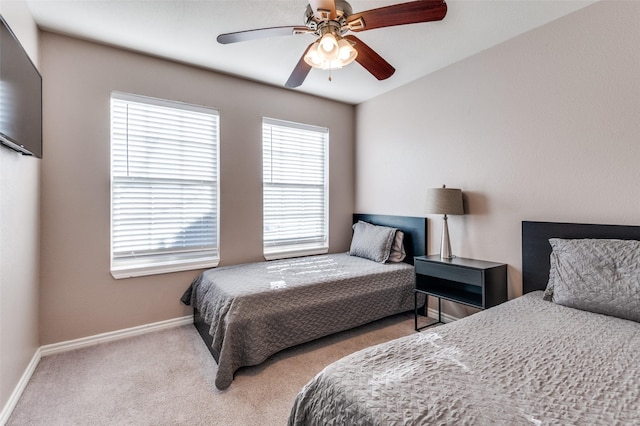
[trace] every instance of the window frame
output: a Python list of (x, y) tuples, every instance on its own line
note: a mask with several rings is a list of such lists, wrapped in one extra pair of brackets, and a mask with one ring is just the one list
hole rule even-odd
[[(329, 249), (329, 192), (330, 188), (329, 183), (329, 163), (330, 133), (328, 128), (301, 123), (263, 117), (262, 120), (262, 128), (263, 188), (263, 255), (266, 260), (271, 260), (321, 254), (327, 253)], [(323, 135), (323, 154), (324, 158), (323, 171), (323, 201), (324, 207), (323, 216), (324, 228), (321, 242), (309, 244), (283, 244), (267, 245), (265, 237), (266, 227), (265, 205), (266, 197), (265, 191), (266, 185), (264, 173), (265, 173), (265, 125), (305, 131), (317, 132)]]
[[(220, 137), (221, 133), (220, 124), (220, 112), (214, 108), (186, 103), (114, 91), (110, 95), (110, 140), (110, 242), (110, 273), (116, 279), (120, 279), (215, 267), (219, 265), (220, 257)], [(215, 146), (212, 151), (215, 156), (215, 165), (216, 171), (213, 186), (209, 186), (215, 193), (215, 199), (213, 207), (215, 236), (214, 247), (207, 249), (193, 250), (190, 255), (188, 251), (177, 251), (160, 254), (147, 254), (125, 258), (115, 258), (114, 253), (114, 184), (116, 176), (114, 176), (114, 100), (158, 107), (166, 107), (183, 111), (190, 111), (215, 116)], [(141, 180), (161, 179), (157, 178), (135, 178)]]

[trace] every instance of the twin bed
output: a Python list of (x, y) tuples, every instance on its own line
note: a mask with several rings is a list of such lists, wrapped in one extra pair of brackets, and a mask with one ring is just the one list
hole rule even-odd
[(241, 367), (259, 364), (278, 351), (328, 335), (368, 323), (385, 317), (414, 309), (413, 285), (414, 279), (413, 257), (426, 254), (427, 219), (411, 217), (355, 214), (354, 219), (354, 232), (350, 253), (345, 253), (304, 257), (215, 268), (204, 272), (196, 278), (182, 298), (183, 303), (194, 306), (194, 324), (218, 364), (215, 384), (218, 389), (226, 389), (231, 385), (235, 371)]
[(362, 424), (370, 425), (478, 424), (541, 425), (552, 424), (627, 425), (640, 423), (640, 265), (640, 227), (529, 222), (522, 222), (523, 296), (449, 324), (357, 352), (328, 366), (304, 387), (295, 399), (288, 425)]
[[(484, 424), (533, 425), (560, 424), (620, 425), (640, 424), (640, 254), (640, 227), (538, 222), (522, 222), (523, 296), (454, 322), (359, 351), (326, 367), (300, 391), (293, 404), (288, 425), (361, 424), (365, 425)], [(195, 324), (219, 364), (215, 385), (222, 390), (230, 385), (236, 368), (260, 363), (279, 350), (413, 308), (413, 267), (409, 264), (384, 264), (343, 254), (270, 262), (217, 269), (222, 285), (210, 285), (209, 271), (202, 274), (183, 297), (195, 306)], [(426, 219), (385, 216), (354, 215), (354, 223), (360, 220), (405, 230), (406, 263), (412, 262), (414, 256), (426, 254)], [(345, 264), (358, 263), (357, 270), (367, 272), (367, 279), (344, 275)], [(251, 268), (267, 269), (267, 278), (251, 278)]]

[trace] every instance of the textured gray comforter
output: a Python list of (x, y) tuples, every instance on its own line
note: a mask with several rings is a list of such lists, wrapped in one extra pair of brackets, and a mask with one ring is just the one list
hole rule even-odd
[(305, 386), (296, 398), (288, 425), (460, 425), (640, 425), (640, 323), (560, 306), (542, 299), (542, 292), (533, 292), (522, 297), (447, 325), (366, 349), (331, 364)]
[(210, 326), (210, 334), (213, 338), (212, 349), (218, 364), (215, 386), (219, 389), (225, 389), (232, 383), (234, 373), (239, 367), (259, 364), (275, 353), (286, 348), (367, 323), (391, 315), (413, 309), (414, 267), (405, 263), (383, 264), (345, 254), (335, 254), (266, 262), (261, 262), (213, 269), (203, 272), (189, 287), (182, 300), (196, 308)]

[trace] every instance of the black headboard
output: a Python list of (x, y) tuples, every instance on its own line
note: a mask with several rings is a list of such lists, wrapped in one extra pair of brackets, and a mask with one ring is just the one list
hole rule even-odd
[(632, 240), (640, 240), (640, 226), (607, 225), (587, 224), (543, 222), (522, 221), (522, 262), (523, 284), (523, 294), (538, 290), (545, 290), (549, 276), (551, 247), (548, 241), (551, 238), (578, 239), (583, 238), (603, 238)]
[(414, 263), (413, 257), (426, 255), (427, 251), (427, 219), (418, 217), (400, 216), (365, 214), (353, 214), (353, 224), (360, 220), (373, 224), (392, 227), (399, 229), (405, 234), (404, 241), (406, 255), (405, 262), (412, 264)]

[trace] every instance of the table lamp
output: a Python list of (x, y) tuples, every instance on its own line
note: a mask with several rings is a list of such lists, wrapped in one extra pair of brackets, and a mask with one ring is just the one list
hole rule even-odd
[(452, 188), (447, 188), (444, 184), (442, 188), (432, 188), (427, 190), (426, 209), (426, 213), (439, 214), (443, 214), (443, 224), (441, 242), (440, 255), (441, 259), (451, 259), (456, 256), (452, 255), (447, 220), (447, 215), (460, 215), (464, 214), (462, 192), (460, 189)]

